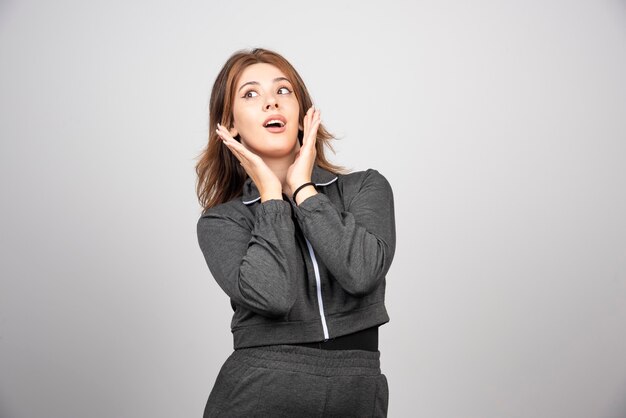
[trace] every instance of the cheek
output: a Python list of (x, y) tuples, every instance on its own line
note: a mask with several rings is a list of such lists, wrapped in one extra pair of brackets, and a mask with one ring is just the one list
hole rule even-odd
[(252, 116), (250, 111), (246, 111), (246, 109), (237, 109), (233, 111), (233, 124), (238, 131), (247, 131), (255, 124), (255, 120)]
[(300, 112), (298, 101), (294, 100), (292, 102), (288, 103), (285, 104), (284, 109), (286, 114), (290, 120), (294, 121), (296, 126), (296, 130), (298, 130), (301, 123), (299, 118)]

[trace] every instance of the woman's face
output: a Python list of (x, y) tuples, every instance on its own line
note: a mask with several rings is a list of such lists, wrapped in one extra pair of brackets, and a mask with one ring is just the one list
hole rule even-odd
[(245, 68), (237, 82), (233, 104), (233, 127), (229, 130), (232, 136), (240, 135), (242, 143), (253, 152), (263, 157), (280, 158), (296, 151), (298, 142), (297, 137), (299, 125), (299, 104), (293, 90), (293, 86), (282, 71), (270, 64), (264, 63), (256, 63)]

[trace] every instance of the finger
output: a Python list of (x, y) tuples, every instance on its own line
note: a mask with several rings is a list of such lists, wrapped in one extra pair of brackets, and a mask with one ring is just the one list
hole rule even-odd
[(307, 111), (305, 115), (303, 123), (304, 123), (304, 129), (307, 133), (310, 126), (311, 119), (311, 115), (312, 115), (315, 109), (315, 107), (313, 104)]
[(217, 124), (218, 126), (215, 131), (218, 136), (219, 141), (220, 140), (227, 146), (232, 142), (236, 142), (232, 137), (227, 130), (226, 130), (219, 124)]
[(244, 156), (236, 150), (233, 148), (229, 148), (233, 154), (237, 159), (244, 170), (249, 177), (253, 177), (252, 173), (253, 173), (252, 165), (250, 161)]
[(237, 151), (240, 156), (244, 157), (248, 160), (254, 159), (255, 155), (250, 151), (242, 144), (234, 139), (228, 132), (225, 127), (219, 125), (216, 131), (222, 138), (225, 144), (229, 146), (230, 149)]
[(222, 139), (227, 138), (234, 140), (234, 139), (230, 134), (228, 130), (222, 125), (218, 123), (217, 125), (216, 132)]
[(305, 142), (308, 131), (308, 124), (307, 117), (309, 113), (308, 109), (303, 118), (303, 135), (302, 139), (303, 143)]
[(251, 163), (260, 158), (239, 142), (235, 140), (229, 140), (229, 144), (233, 150), (235, 150), (242, 158)]
[(310, 128), (308, 137), (306, 142), (309, 149), (314, 149), (315, 147), (317, 137), (317, 133), (319, 126), (321, 123), (320, 111), (317, 109), (313, 118)]
[(303, 122), (303, 147), (306, 142), (309, 134), (309, 132), (311, 121), (311, 115), (313, 114), (315, 107), (316, 106), (312, 105), (305, 114)]
[(232, 141), (228, 140), (223, 141), (225, 145), (236, 159), (237, 159), (243, 166), (245, 159), (237, 150), (232, 147)]
[(243, 165), (245, 157), (237, 147), (237, 146), (241, 144), (234, 139), (224, 127), (218, 124), (218, 129), (217, 127), (216, 132), (224, 144)]

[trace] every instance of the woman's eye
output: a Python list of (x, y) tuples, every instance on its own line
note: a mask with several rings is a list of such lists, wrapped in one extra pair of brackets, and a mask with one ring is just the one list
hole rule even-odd
[(283, 91), (287, 92), (282, 94), (287, 94), (291, 92), (287, 87), (282, 87), (279, 89), (279, 93), (281, 90), (285, 90)]
[(256, 92), (251, 90), (252, 91), (249, 91), (244, 94), (244, 98), (247, 98), (256, 97), (251, 95), (252, 94), (259, 95)]

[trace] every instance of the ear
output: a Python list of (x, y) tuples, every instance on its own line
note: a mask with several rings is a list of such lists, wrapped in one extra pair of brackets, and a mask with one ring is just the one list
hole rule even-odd
[(234, 126), (230, 128), (229, 129), (229, 134), (234, 138), (238, 135), (238, 131)]

